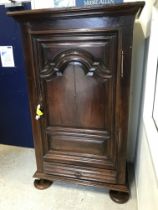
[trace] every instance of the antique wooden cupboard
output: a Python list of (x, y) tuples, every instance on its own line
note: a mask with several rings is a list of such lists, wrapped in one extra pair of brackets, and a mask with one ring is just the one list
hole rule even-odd
[[(21, 23), (22, 28), (29, 90), (30, 110), (31, 110), (34, 141), (37, 165), (37, 171), (34, 176), (38, 178), (34, 183), (37, 188), (42, 189), (46, 188), (55, 180), (60, 180), (69, 181), (85, 185), (101, 186), (109, 188), (111, 198), (117, 202), (124, 202), (128, 200), (129, 194), (129, 189), (126, 177), (126, 150), (128, 126), (129, 98), (133, 27), (136, 14), (138, 16), (144, 5), (143, 2), (134, 2), (115, 5), (93, 7), (58, 9), (47, 9), (15, 12), (7, 13)], [(35, 118), (38, 105), (38, 112), (44, 113), (38, 113), (37, 120)]]

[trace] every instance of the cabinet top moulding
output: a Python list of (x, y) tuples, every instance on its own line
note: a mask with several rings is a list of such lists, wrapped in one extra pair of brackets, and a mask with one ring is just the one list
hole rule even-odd
[(94, 6), (78, 7), (59, 8), (39, 9), (13, 12), (9, 12), (6, 14), (13, 17), (16, 19), (21, 22), (25, 21), (38, 19), (45, 18), (54, 18), (52, 19), (60, 18), (79, 17), (89, 16), (87, 17), (94, 16), (120, 16), (133, 15), (137, 14), (137, 18), (138, 17), (145, 4), (145, 2), (139, 2), (134, 2), (117, 4), (105, 5)]

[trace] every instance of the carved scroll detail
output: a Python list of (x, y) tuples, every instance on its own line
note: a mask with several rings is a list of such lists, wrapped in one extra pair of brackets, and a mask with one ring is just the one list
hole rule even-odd
[(60, 53), (52, 60), (51, 61), (47, 61), (43, 69), (40, 73), (40, 77), (48, 81), (58, 76), (62, 76), (64, 71), (68, 64), (72, 63), (75, 65), (80, 64), (85, 73), (85, 75), (89, 76), (93, 76), (94, 74), (100, 77), (104, 80), (105, 80), (112, 77), (111, 73), (110, 72), (107, 68), (102, 62), (94, 61), (95, 60), (93, 56), (88, 52), (84, 50), (78, 49), (71, 49)]

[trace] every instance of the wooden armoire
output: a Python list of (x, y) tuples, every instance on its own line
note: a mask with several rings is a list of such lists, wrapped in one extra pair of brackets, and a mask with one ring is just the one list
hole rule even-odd
[(34, 183), (37, 188), (42, 189), (46, 189), (54, 180), (60, 180), (74, 182), (79, 184), (106, 187), (110, 189), (110, 195), (113, 200), (122, 203), (128, 200), (129, 196), (129, 189), (127, 181), (126, 167), (127, 145), (128, 123), (130, 91), (130, 81), (133, 29), (135, 17), (139, 15), (144, 5), (144, 2), (133, 2), (120, 4), (78, 8), (44, 9), (14, 12), (7, 13), (20, 22), (23, 36), (29, 93), (30, 109), (32, 117), (32, 123), (35, 149), (37, 166), (37, 170), (34, 176), (37, 178)]

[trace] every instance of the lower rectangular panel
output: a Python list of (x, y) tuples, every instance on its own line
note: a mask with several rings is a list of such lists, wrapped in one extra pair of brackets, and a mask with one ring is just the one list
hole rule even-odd
[(51, 162), (45, 162), (43, 163), (44, 173), (53, 175), (58, 176), (60, 176), (78, 179), (81, 180), (97, 181), (102, 182), (111, 183), (115, 184), (116, 182), (116, 171), (112, 170), (101, 169), (95, 168), (77, 166)]
[(51, 126), (47, 127), (46, 132), (48, 136), (48, 140), (49, 150), (55, 151), (70, 152), (78, 153), (83, 154), (88, 154), (102, 156), (107, 156), (110, 149), (111, 143), (110, 135), (107, 131), (103, 130), (76, 128), (69, 127), (55, 126)]

